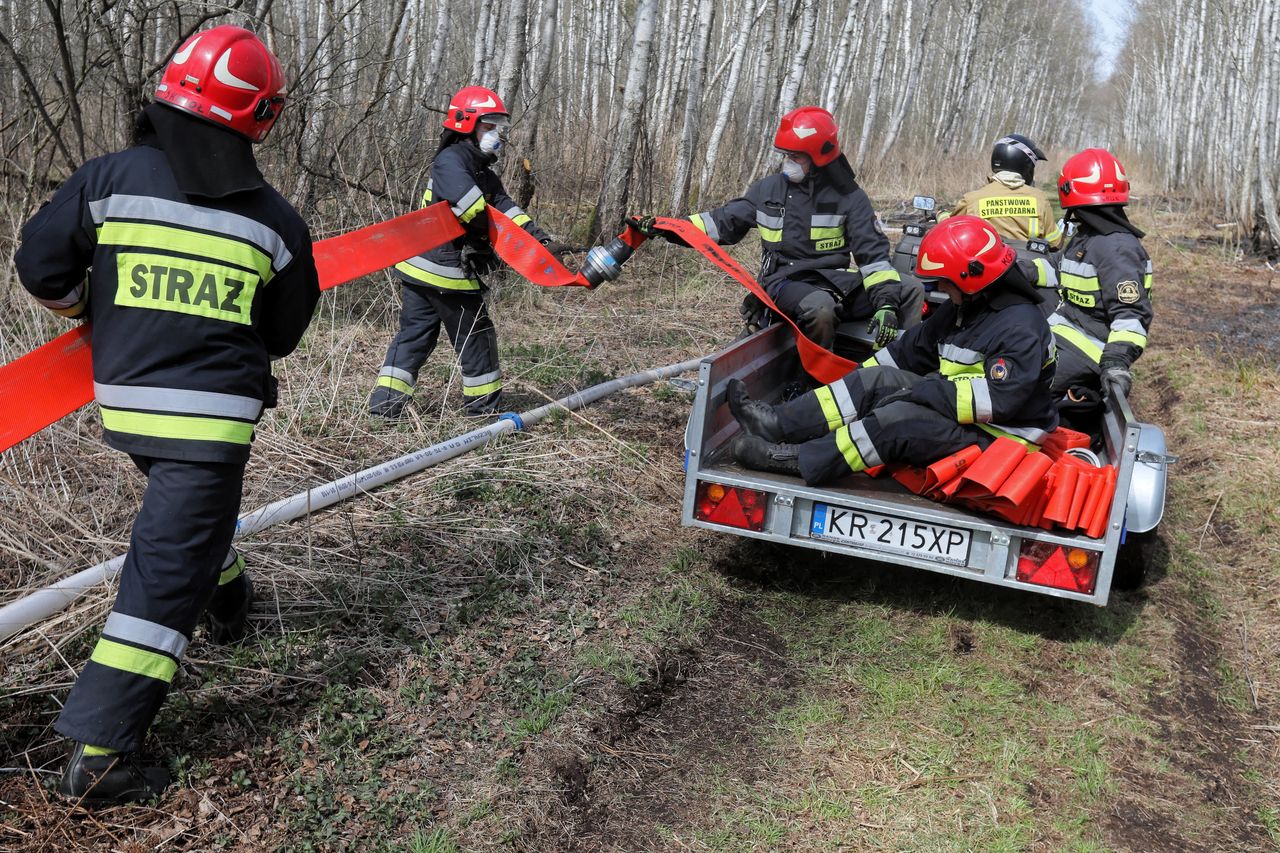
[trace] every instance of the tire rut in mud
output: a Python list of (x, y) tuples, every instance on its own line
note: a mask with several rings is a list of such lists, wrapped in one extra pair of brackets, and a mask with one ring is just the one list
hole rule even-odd
[(591, 850), (651, 850), (659, 827), (693, 825), (707, 810), (701, 806), (711, 776), (751, 784), (763, 771), (760, 758), (763, 734), (759, 723), (794, 697), (797, 680), (785, 655), (782, 640), (740, 603), (725, 600), (711, 619), (711, 628), (697, 647), (670, 651), (656, 663), (643, 683), (620, 695), (614, 711), (592, 727), (592, 740), (547, 759), (548, 770), (561, 792), (553, 819), (524, 839), (530, 849)]

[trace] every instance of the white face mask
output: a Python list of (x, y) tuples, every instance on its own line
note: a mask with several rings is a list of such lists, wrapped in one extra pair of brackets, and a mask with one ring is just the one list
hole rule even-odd
[(804, 167), (790, 158), (784, 157), (781, 167), (781, 171), (791, 183), (799, 183), (805, 178), (806, 174)]
[(481, 135), (478, 144), (481, 151), (488, 154), (497, 155), (500, 151), (503, 144), (500, 130), (494, 129), (486, 132)]

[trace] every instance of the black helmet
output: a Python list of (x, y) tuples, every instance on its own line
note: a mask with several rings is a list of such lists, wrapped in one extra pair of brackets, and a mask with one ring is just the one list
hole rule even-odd
[(1012, 171), (1022, 176), (1028, 183), (1032, 182), (1036, 162), (1048, 159), (1033, 141), (1024, 135), (1014, 133), (998, 138), (993, 147), (991, 157), (991, 165), (993, 172)]

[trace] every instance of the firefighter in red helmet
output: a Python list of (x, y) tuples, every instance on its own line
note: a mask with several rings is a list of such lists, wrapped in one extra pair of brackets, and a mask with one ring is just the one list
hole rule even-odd
[(572, 250), (549, 235), (511, 200), (493, 167), (499, 158), (510, 117), (498, 94), (481, 86), (466, 86), (449, 99), (438, 149), (422, 199), (423, 206), (445, 200), (466, 229), (464, 236), (396, 265), (395, 272), (401, 283), (402, 305), (399, 330), (390, 344), (369, 400), (369, 414), (392, 419), (402, 417), (414, 394), (418, 372), (435, 347), (442, 325), (450, 338), (460, 363), (464, 415), (497, 414), (503, 386), (495, 328), (486, 309), (484, 276), (500, 265), (488, 238), (488, 206), (496, 207), (559, 256)]
[[(924, 295), (920, 286), (904, 284), (890, 262), (890, 245), (865, 192), (859, 186), (848, 162), (840, 150), (835, 120), (825, 109), (806, 105), (783, 115), (773, 143), (782, 157), (780, 172), (753, 183), (743, 195), (720, 207), (693, 215), (690, 220), (720, 245), (736, 244), (754, 228), (759, 232), (763, 252), (759, 279), (780, 309), (796, 321), (806, 336), (828, 349), (833, 345), (838, 320), (866, 319), (877, 348), (886, 345), (899, 331), (919, 322)], [(645, 219), (633, 220), (645, 231), (667, 237), (667, 232), (652, 232)]]
[(800, 476), (811, 486), (888, 462), (924, 466), (973, 444), (985, 448), (1002, 435), (1034, 448), (1058, 425), (1058, 415), (1050, 389), (1054, 362), (1053, 337), (1039, 307), (1041, 296), (1012, 249), (1004, 244), (991, 225), (974, 216), (962, 215), (945, 220), (925, 235), (917, 258), (916, 275), (935, 282), (950, 300), (841, 380), (774, 407), (748, 398), (743, 382), (733, 379), (728, 388), (729, 407), (743, 429), (732, 446), (736, 459), (747, 467)]
[(1146, 348), (1153, 315), (1151, 300), (1152, 261), (1140, 242), (1145, 233), (1130, 222), (1124, 210), (1129, 198), (1129, 180), (1121, 163), (1105, 149), (1091, 148), (1078, 153), (1064, 163), (1058, 181), (1059, 198), (1068, 220), (1077, 223), (1077, 230), (1061, 255), (1058, 273), (1064, 302), (1049, 320), (1058, 343), (1059, 363), (1053, 387), (1065, 416), (1079, 418), (1078, 426), (1089, 427), (1089, 415), (1097, 413), (1102, 397), (1114, 389), (1127, 396), (1132, 386), (1131, 366)]
[(169, 784), (168, 771), (137, 759), (147, 730), (158, 711), (203, 611), (213, 642), (237, 642), (246, 632), (251, 590), (241, 557), (231, 547), (240, 505), (242, 480), (257, 420), (276, 400), (269, 362), (295, 350), (320, 296), (309, 229), (291, 206), (261, 177), (250, 145), (265, 139), (284, 106), (284, 77), (277, 59), (253, 33), (235, 26), (219, 26), (190, 36), (171, 58), (154, 97), (137, 119), (135, 146), (85, 163), (25, 225), (15, 261), (20, 281), (40, 302), (64, 316), (92, 319), (94, 386), (107, 444), (129, 454), (148, 481), (122, 569), (118, 594), (96, 646), (62, 708), (54, 729), (75, 742), (58, 793), (88, 804), (114, 804), (155, 797)]

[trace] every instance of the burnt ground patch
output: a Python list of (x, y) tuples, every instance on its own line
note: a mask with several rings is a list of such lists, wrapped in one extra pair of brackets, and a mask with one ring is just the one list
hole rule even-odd
[(1156, 342), (1177, 339), (1200, 344), (1214, 355), (1230, 362), (1252, 362), (1273, 367), (1280, 363), (1280, 277), (1269, 271), (1232, 268), (1229, 276), (1220, 275), (1220, 270), (1197, 268), (1173, 270), (1176, 280), (1167, 288), (1157, 279), (1154, 330)]
[(569, 748), (558, 748), (539, 759), (560, 795), (547, 818), (523, 836), (520, 847), (530, 850), (652, 850), (664, 827), (697, 825), (701, 812), (702, 795), (714, 779), (729, 779), (748, 786), (762, 776), (759, 721), (788, 702), (799, 681), (785, 655), (782, 640), (743, 604), (727, 600), (721, 604), (699, 646), (669, 651), (655, 664), (641, 685), (618, 692), (610, 712), (592, 724), (588, 739)]

